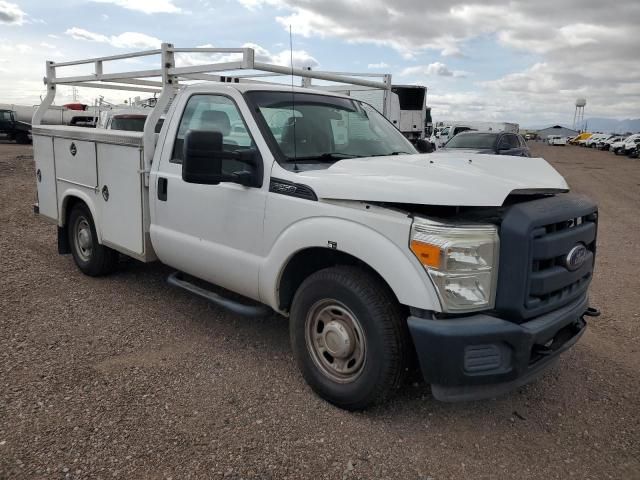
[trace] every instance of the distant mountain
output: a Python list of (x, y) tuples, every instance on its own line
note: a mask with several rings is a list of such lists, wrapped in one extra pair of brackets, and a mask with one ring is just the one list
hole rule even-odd
[(622, 133), (631, 132), (633, 133), (640, 132), (640, 119), (634, 119), (618, 120), (606, 118), (590, 118), (585, 121), (586, 130), (593, 132), (616, 133)]

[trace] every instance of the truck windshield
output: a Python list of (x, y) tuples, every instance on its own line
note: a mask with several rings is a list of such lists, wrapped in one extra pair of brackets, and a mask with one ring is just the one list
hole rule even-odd
[(452, 138), (445, 146), (447, 148), (455, 148), (488, 149), (493, 148), (498, 135), (493, 133), (462, 133)]
[(307, 161), (311, 163), (333, 162), (346, 158), (353, 158), (418, 153), (411, 143), (387, 120), (371, 106), (356, 100), (319, 94), (275, 91), (252, 91), (245, 94), (256, 109), (259, 119), (277, 147), (277, 156), (286, 163), (301, 162)]

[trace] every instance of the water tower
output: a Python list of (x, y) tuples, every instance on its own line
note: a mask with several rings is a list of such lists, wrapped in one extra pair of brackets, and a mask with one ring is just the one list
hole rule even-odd
[(573, 130), (579, 130), (583, 127), (584, 121), (584, 111), (586, 104), (586, 98), (577, 98), (575, 104), (575, 109), (573, 125)]

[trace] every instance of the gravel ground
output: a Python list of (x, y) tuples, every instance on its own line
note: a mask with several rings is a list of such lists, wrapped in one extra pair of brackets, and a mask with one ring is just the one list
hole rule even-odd
[(0, 144), (0, 478), (183, 478), (276, 479), (319, 478), (341, 479), (550, 478), (640, 478), (639, 333), (640, 161), (575, 147), (549, 147), (533, 142), (534, 153), (550, 160), (567, 178), (574, 190), (594, 197), (600, 204), (601, 216), (597, 270), (592, 288), (592, 303), (603, 310), (578, 345), (538, 382), (496, 400), (447, 405), (434, 400), (424, 384), (407, 385), (392, 402), (363, 413), (346, 413), (317, 398), (303, 382), (290, 353), (286, 320), (278, 317), (256, 320), (237, 317), (166, 285), (167, 267), (130, 262), (109, 278), (93, 279), (80, 274), (69, 256), (56, 255), (55, 227), (32, 214), (35, 186), (31, 147)]

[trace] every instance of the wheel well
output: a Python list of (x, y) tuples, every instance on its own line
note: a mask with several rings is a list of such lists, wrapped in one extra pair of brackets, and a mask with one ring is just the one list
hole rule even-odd
[(65, 198), (61, 208), (62, 212), (61, 218), (63, 219), (63, 225), (58, 227), (58, 254), (66, 254), (71, 253), (71, 248), (69, 242), (68, 232), (69, 222), (69, 216), (75, 205), (80, 204), (87, 205), (84, 201), (77, 197), (73, 196), (70, 196)]
[(361, 260), (347, 253), (325, 248), (315, 247), (299, 251), (291, 258), (284, 269), (280, 279), (279, 285), (278, 302), (280, 310), (285, 311), (289, 311), (295, 293), (300, 285), (307, 277), (316, 272), (325, 268), (341, 265), (351, 265), (358, 266), (369, 272), (379, 279), (389, 290), (396, 300), (395, 294), (382, 276), (370, 266)]
[(80, 204), (84, 204), (86, 207), (86, 203), (81, 199), (77, 197), (73, 196), (69, 196), (65, 198), (62, 206), (62, 210), (63, 228), (67, 228), (69, 216), (75, 205)]

